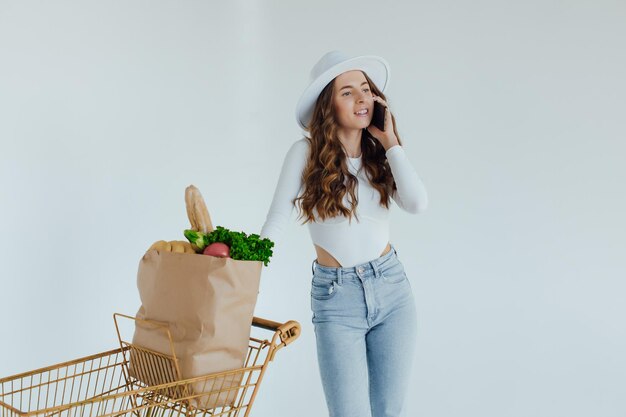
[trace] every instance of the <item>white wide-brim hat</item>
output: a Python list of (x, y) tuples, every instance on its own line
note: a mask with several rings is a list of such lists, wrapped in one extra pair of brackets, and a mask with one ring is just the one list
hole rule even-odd
[(350, 57), (338, 50), (333, 50), (322, 56), (312, 69), (310, 73), (310, 83), (301, 96), (296, 106), (296, 119), (301, 128), (305, 129), (310, 121), (312, 116), (316, 100), (324, 87), (336, 77), (344, 72), (352, 70), (363, 70), (368, 76), (382, 92), (388, 87), (390, 78), (390, 67), (387, 61), (381, 57), (371, 55)]

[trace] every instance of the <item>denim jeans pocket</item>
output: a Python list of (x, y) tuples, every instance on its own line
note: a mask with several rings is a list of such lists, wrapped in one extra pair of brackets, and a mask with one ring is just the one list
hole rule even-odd
[(338, 285), (335, 280), (329, 278), (325, 278), (314, 276), (312, 280), (311, 287), (311, 298), (322, 301), (323, 300), (328, 300), (332, 298), (336, 295), (337, 291)]
[(405, 272), (404, 267), (401, 262), (398, 261), (385, 268), (381, 269), (380, 273), (384, 282), (391, 284), (395, 284), (400, 283), (408, 279)]

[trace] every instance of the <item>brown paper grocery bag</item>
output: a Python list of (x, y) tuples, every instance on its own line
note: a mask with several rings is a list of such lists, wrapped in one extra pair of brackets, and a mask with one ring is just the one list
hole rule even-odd
[[(139, 263), (137, 283), (142, 304), (136, 318), (154, 320), (169, 323), (175, 352), (179, 362), (181, 377), (185, 379), (243, 367), (247, 353), (254, 310), (259, 290), (262, 262), (237, 260), (201, 255), (148, 250)], [(193, 383), (191, 395), (219, 390), (220, 392), (193, 398), (190, 404), (200, 409), (208, 409), (221, 406), (233, 405), (243, 374), (221, 377), (208, 383)], [(170, 340), (165, 333), (136, 322), (133, 344), (166, 354), (171, 354)], [(169, 382), (156, 380), (154, 376), (144, 383), (150, 385)], [(131, 363), (131, 374), (141, 374), (133, 372), (133, 366), (140, 365)]]

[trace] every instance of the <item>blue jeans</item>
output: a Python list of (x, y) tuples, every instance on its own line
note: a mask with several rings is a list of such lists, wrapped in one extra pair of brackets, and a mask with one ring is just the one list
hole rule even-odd
[(381, 257), (354, 267), (328, 267), (320, 265), (314, 260), (312, 266), (311, 308), (313, 313), (312, 320), (315, 331), (319, 369), (330, 417), (398, 417), (404, 415), (402, 411), (408, 387), (415, 351), (417, 331), (417, 322), (414, 298), (403, 266), (398, 257), (395, 247), (391, 244), (391, 250)]

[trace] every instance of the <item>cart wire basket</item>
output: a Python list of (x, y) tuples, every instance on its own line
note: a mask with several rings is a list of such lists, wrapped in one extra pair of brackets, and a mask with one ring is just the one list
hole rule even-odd
[[(174, 347), (168, 355), (146, 349), (124, 340), (120, 331), (118, 319), (140, 321), (163, 329), (171, 340), (167, 323), (140, 319), (115, 312), (114, 319), (120, 347), (112, 350), (0, 379), (0, 417), (40, 416), (45, 417), (119, 417), (243, 416), (248, 416), (268, 365), (274, 359), (276, 352), (298, 338), (301, 330), (299, 323), (295, 321), (280, 323), (265, 319), (254, 317), (252, 323), (253, 328), (260, 329), (269, 338), (255, 337), (251, 334), (248, 351), (242, 368), (185, 379), (181, 379)], [(207, 406), (207, 397), (216, 406)]]

